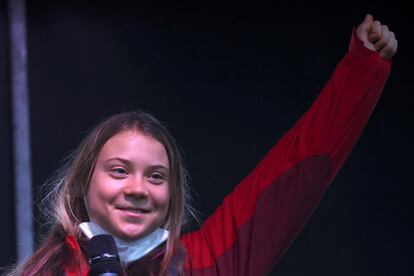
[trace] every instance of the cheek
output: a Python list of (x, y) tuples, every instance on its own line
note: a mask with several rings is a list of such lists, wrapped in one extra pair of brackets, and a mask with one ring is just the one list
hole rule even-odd
[(90, 187), (89, 187), (85, 197), (85, 203), (88, 214), (91, 219), (95, 218), (97, 214), (97, 210), (101, 209), (99, 207), (102, 202), (102, 201), (99, 197), (97, 192), (95, 191), (94, 187), (90, 185)]
[(97, 212), (102, 208), (102, 206), (109, 202), (113, 196), (114, 192), (110, 189), (111, 185), (102, 185), (105, 183), (109, 184), (103, 178), (99, 176), (99, 174), (94, 173), (90, 182), (85, 198), (86, 203), (89, 215), (93, 218)]
[(87, 204), (89, 208), (93, 206), (97, 203), (99, 203), (98, 196), (99, 198), (99, 189), (97, 189), (97, 185), (95, 184), (93, 180), (91, 180), (85, 197), (86, 201)]
[(166, 214), (168, 212), (169, 206), (170, 196), (169, 189), (167, 188), (163, 189), (161, 189), (154, 193), (154, 197), (153, 198), (159, 209), (163, 211)]

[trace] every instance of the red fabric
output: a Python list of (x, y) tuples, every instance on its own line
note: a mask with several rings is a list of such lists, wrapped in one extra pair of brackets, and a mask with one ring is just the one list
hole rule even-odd
[[(364, 47), (353, 33), (348, 52), (338, 65), (334, 73), (310, 109), (279, 141), (258, 165), (235, 189), (206, 221), (200, 230), (183, 236), (182, 240), (188, 254), (185, 268), (194, 275), (235, 275), (236, 270), (241, 271), (249, 265), (242, 261), (241, 256), (246, 255), (248, 250), (256, 245), (240, 239), (242, 235), (246, 239), (257, 240), (243, 233), (252, 232), (268, 226), (257, 224), (259, 212), (271, 213), (276, 223), (270, 224), (265, 235), (269, 237), (268, 241), (274, 248), (268, 263), (262, 264), (269, 270), (285, 251), (312, 213), (327, 187), (347, 157), (359, 137), (375, 106), (390, 72), (390, 62), (380, 58), (379, 54)], [(275, 186), (275, 198), (268, 198), (269, 202), (260, 203), (263, 207), (258, 211), (259, 198), (266, 198), (267, 191)], [(306, 173), (309, 166), (320, 173), (308, 178)], [(274, 200), (279, 200), (277, 210), (266, 207), (275, 205)], [(326, 178), (319, 175), (325, 175), (324, 170), (329, 170)], [(226, 263), (221, 264), (220, 259), (227, 259)], [(317, 160), (300, 165), (311, 159)], [(295, 189), (286, 187), (286, 182)], [(315, 179), (320, 179), (320, 183), (315, 183)], [(287, 175), (289, 179), (281, 181)]]
[(68, 276), (88, 276), (89, 270), (89, 265), (87, 262), (86, 258), (84, 257), (79, 244), (75, 238), (71, 235), (68, 235), (65, 241), (68, 246), (72, 251), (73, 256), (74, 257), (70, 258), (69, 262), (65, 267), (65, 275)]
[(75, 238), (71, 235), (68, 235), (66, 238), (66, 243), (72, 251), (78, 252), (80, 251), (80, 247), (78, 243)]

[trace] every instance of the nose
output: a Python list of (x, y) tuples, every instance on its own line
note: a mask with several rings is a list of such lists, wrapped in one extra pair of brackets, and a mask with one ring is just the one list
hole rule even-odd
[(147, 197), (148, 193), (147, 184), (144, 177), (140, 176), (136, 176), (129, 179), (124, 188), (124, 194), (130, 196), (140, 198)]

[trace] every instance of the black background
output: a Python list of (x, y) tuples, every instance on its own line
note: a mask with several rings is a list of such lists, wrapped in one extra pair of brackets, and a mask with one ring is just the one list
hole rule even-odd
[[(150, 6), (131, 1), (67, 1), (37, 0), (27, 2), (27, 13), (33, 176), (35, 190), (61, 165), (61, 160), (75, 148), (87, 131), (99, 120), (108, 115), (130, 109), (146, 110), (165, 122), (183, 149), (190, 174), (196, 204), (202, 220), (214, 211), (224, 197), (255, 165), (281, 136), (309, 107), (346, 51), (352, 28), (360, 23), (368, 11), (396, 33), (399, 42), (399, 51), (393, 62), (393, 70), (376, 109), (360, 140), (330, 188), (310, 221), (270, 275), (411, 275), (412, 219), (412, 132), (412, 43), (409, 10), (396, 2), (382, 4), (377, 2), (324, 4), (312, 2), (190, 2), (161, 1)], [(6, 3), (1, 1), (0, 53), (1, 129), (0, 134), (2, 194), (0, 193), (1, 214), (6, 223), (1, 229), (0, 267), (11, 264), (15, 258), (14, 239), (12, 170), (8, 44)], [(39, 236), (41, 220), (36, 209), (36, 232)]]

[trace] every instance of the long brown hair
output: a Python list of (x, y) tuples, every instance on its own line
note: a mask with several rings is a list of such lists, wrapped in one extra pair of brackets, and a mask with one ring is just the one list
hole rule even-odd
[(12, 275), (20, 271), (19, 275), (40, 274), (46, 273), (53, 275), (62, 267), (57, 268), (55, 255), (59, 254), (65, 257), (69, 254), (62, 249), (62, 245), (66, 236), (71, 235), (80, 241), (81, 235), (78, 224), (89, 220), (84, 200), (97, 159), (102, 148), (109, 139), (120, 132), (128, 130), (136, 130), (151, 136), (162, 144), (165, 148), (168, 156), (169, 166), (170, 201), (166, 224), (170, 233), (164, 251), (163, 257), (158, 269), (159, 274), (166, 274), (170, 266), (174, 263), (179, 273), (183, 275), (183, 261), (177, 262), (173, 256), (182, 251), (179, 237), (181, 232), (182, 225), (186, 222), (188, 217), (194, 215), (189, 200), (185, 169), (180, 151), (176, 143), (165, 126), (148, 113), (137, 111), (130, 111), (111, 116), (95, 126), (83, 140), (77, 149), (71, 156), (64, 167), (60, 169), (54, 180), (48, 183), (49, 188), (53, 184), (44, 202), (45, 210), (52, 227), (46, 238), (38, 249), (29, 260), (20, 265), (20, 269), (16, 269)]

